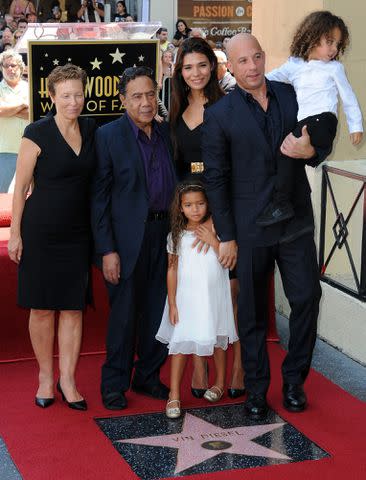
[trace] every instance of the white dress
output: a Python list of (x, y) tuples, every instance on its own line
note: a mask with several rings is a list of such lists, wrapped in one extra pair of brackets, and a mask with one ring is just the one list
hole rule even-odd
[[(229, 272), (220, 265), (213, 248), (210, 248), (206, 255), (203, 251), (199, 254), (196, 248), (192, 248), (195, 237), (193, 232), (187, 230), (182, 233), (178, 254), (177, 288), (176, 300), (179, 322), (174, 326), (170, 324), (169, 317), (169, 311), (168, 300), (166, 303), (160, 327), (156, 335), (156, 339), (163, 343), (168, 344), (169, 354), (196, 354), (202, 356), (212, 356), (215, 347), (226, 349), (228, 344), (238, 340), (234, 320), (230, 287)], [(169, 234), (167, 249), (169, 253), (173, 253), (172, 248), (171, 234)]]

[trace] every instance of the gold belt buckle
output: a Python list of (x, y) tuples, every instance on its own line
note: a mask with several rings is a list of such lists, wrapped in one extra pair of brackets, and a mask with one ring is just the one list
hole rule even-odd
[(204, 163), (202, 162), (191, 162), (191, 173), (202, 173), (204, 170)]

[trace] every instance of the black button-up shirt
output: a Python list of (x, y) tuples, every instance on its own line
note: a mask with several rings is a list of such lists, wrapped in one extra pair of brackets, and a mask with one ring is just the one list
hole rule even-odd
[(241, 88), (239, 89), (251, 112), (263, 133), (270, 147), (274, 160), (279, 150), (282, 140), (282, 125), (279, 105), (277, 99), (269, 82), (266, 80), (268, 103), (267, 110), (265, 111), (254, 97), (248, 92)]

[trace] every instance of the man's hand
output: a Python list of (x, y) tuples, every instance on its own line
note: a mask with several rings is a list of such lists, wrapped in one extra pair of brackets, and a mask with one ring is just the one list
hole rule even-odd
[(307, 130), (306, 124), (302, 129), (302, 136), (298, 138), (291, 133), (287, 135), (285, 139), (284, 139), (280, 148), (282, 154), (292, 158), (298, 159), (302, 159), (306, 160), (311, 158), (315, 156), (316, 152), (314, 148), (310, 142), (310, 137)]
[(221, 264), (224, 268), (229, 268), (231, 271), (235, 267), (237, 260), (237, 244), (235, 240), (225, 242), (221, 242), (219, 246), (219, 252), (218, 259)]
[(103, 274), (106, 280), (111, 284), (116, 285), (119, 283), (120, 275), (120, 257), (116, 252), (112, 252), (103, 256), (103, 260), (102, 264)]

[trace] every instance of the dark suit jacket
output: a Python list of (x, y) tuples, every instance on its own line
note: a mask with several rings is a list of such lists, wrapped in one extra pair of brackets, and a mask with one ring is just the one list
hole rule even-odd
[[(205, 165), (204, 179), (216, 229), (222, 241), (235, 239), (240, 243), (255, 246), (266, 246), (276, 244), (284, 234), (283, 225), (279, 224), (263, 228), (256, 226), (255, 221), (271, 198), (275, 181), (275, 162), (269, 144), (251, 113), (237, 85), (233, 91), (205, 110), (202, 132), (202, 143), (203, 161)], [(309, 185), (305, 171), (305, 161), (294, 158), (295, 166), (295, 183), (293, 187), (293, 203), (296, 217), (292, 220), (296, 230), (314, 224)], [(280, 105), (282, 129), (281, 134), (282, 139), (293, 130), (297, 122), (297, 112), (298, 108), (295, 93), (292, 86), (278, 82), (270, 82)], [(325, 155), (318, 155), (306, 163), (314, 166), (322, 161)]]
[[(96, 255), (100, 257), (109, 252), (117, 252), (121, 260), (121, 278), (128, 278), (133, 271), (139, 254), (144, 234), (149, 204), (144, 165), (137, 142), (129, 122), (125, 115), (120, 118), (99, 128), (96, 133), (97, 167), (93, 181), (91, 206), (92, 216), (92, 226), (94, 238)], [(162, 134), (171, 158), (172, 154), (168, 125), (163, 123), (156, 126)]]

